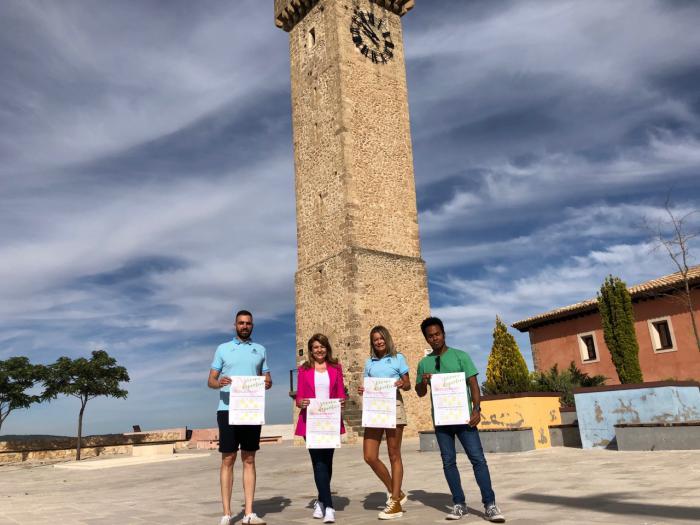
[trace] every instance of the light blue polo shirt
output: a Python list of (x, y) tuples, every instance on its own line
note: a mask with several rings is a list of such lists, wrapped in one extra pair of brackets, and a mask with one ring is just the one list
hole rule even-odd
[[(221, 376), (258, 376), (264, 374), (270, 370), (267, 364), (265, 347), (250, 340), (244, 342), (235, 337), (232, 341), (219, 345), (216, 351), (210, 368), (219, 372)], [(219, 411), (229, 409), (229, 393), (230, 385), (220, 388)]]
[(380, 360), (376, 357), (371, 357), (366, 360), (364, 370), (364, 377), (393, 378), (398, 379), (409, 372), (409, 368), (403, 354), (397, 352), (396, 356), (384, 355)]

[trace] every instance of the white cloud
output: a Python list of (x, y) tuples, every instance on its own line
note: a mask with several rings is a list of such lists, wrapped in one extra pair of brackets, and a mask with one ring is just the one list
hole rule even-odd
[(28, 34), (12, 42), (18, 51), (32, 56), (43, 69), (40, 84), (28, 83), (23, 76), (24, 69), (15, 70), (14, 85), (3, 94), (12, 105), (21, 108), (14, 118), (4, 118), (4, 132), (0, 132), (0, 147), (4, 147), (14, 162), (0, 171), (6, 175), (55, 167), (60, 164), (83, 162), (127, 149), (133, 146), (174, 132), (227, 105), (243, 103), (246, 95), (267, 89), (284, 89), (288, 83), (287, 70), (286, 37), (272, 26), (268, 12), (253, 7), (253, 1), (237, 7), (246, 12), (247, 24), (265, 27), (270, 38), (250, 38), (249, 31), (235, 30), (240, 24), (235, 8), (212, 5), (207, 9), (197, 10), (192, 24), (185, 23), (175, 12), (147, 11), (152, 7), (144, 4), (114, 5), (107, 9), (86, 9), (83, 3), (12, 3), (12, 15), (21, 22)]
[[(536, 162), (525, 167), (515, 165), (511, 162), (498, 160), (495, 164), (483, 167), (484, 172), (479, 190), (459, 191), (451, 198), (436, 208), (427, 210), (420, 214), (421, 231), (429, 234), (488, 217), (495, 210), (508, 210), (508, 216), (518, 215), (516, 210), (534, 206), (550, 206), (567, 200), (574, 196), (578, 198), (588, 195), (595, 200), (609, 194), (614, 195), (635, 184), (662, 183), (668, 179), (669, 173), (682, 174), (690, 181), (700, 177), (700, 141), (690, 136), (676, 136), (667, 131), (650, 134), (650, 146), (630, 149), (608, 162), (594, 162), (583, 157), (556, 153), (542, 157)], [(657, 195), (657, 201), (662, 202), (665, 195)]]
[[(447, 304), (433, 309), (434, 313), (444, 319), (451, 343), (459, 348), (461, 342), (467, 342), (479, 369), (483, 371), (490, 351), (491, 337), (495, 316), (499, 316), (509, 325), (517, 321), (545, 311), (595, 297), (596, 293), (607, 274), (619, 275), (630, 286), (674, 271), (667, 258), (660, 253), (651, 251), (651, 245), (644, 243), (629, 245), (614, 245), (604, 250), (596, 250), (584, 255), (566, 258), (536, 270), (532, 274), (511, 279), (504, 279), (501, 273), (489, 273), (484, 277), (477, 279), (462, 278), (451, 276), (434, 283), (435, 287), (448, 294), (451, 299)], [(527, 335), (516, 334), (521, 350), (531, 364), (531, 359)]]

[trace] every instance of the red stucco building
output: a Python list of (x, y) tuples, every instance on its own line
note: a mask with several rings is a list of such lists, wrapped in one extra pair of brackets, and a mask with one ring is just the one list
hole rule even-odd
[[(644, 381), (700, 379), (700, 353), (696, 343), (689, 312), (682, 302), (679, 292), (683, 287), (683, 280), (680, 274), (676, 273), (646, 282), (629, 288), (633, 303), (636, 334), (639, 345), (639, 357)], [(567, 367), (572, 360), (579, 369), (591, 375), (601, 374), (609, 378), (606, 384), (615, 384), (619, 382), (610, 354), (604, 340), (601, 320), (595, 298), (553, 310), (516, 322), (512, 326), (522, 332), (529, 332), (534, 365), (536, 370), (545, 371), (557, 363), (560, 370)], [(700, 323), (700, 264), (690, 269), (691, 296), (696, 323)]]

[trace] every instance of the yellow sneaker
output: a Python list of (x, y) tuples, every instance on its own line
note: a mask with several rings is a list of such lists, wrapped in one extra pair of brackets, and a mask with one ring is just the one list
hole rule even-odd
[[(399, 501), (401, 505), (405, 505), (408, 499), (407, 495), (402, 491), (400, 491)], [(385, 505), (389, 505), (392, 499), (392, 494), (389, 492), (387, 492), (387, 499)]]
[(378, 518), (381, 520), (389, 520), (399, 518), (403, 516), (403, 511), (400, 502), (395, 500), (391, 499), (389, 503), (386, 505), (385, 509), (378, 514)]

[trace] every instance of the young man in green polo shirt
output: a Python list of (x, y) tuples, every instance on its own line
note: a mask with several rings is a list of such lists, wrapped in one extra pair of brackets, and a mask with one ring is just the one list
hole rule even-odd
[(431, 376), (435, 374), (464, 372), (467, 378), (470, 419), (459, 425), (450, 425), (434, 426), (436, 438), (441, 452), (444, 474), (452, 495), (454, 508), (445, 518), (449, 520), (457, 520), (467, 514), (466, 502), (456, 461), (455, 437), (459, 440), (465, 450), (472, 465), (476, 481), (480, 489), (485, 510), (485, 520), (501, 523), (506, 521), (496, 504), (488, 467), (483, 451), (477, 427), (480, 420), (480, 392), (477, 380), (477, 371), (469, 355), (465, 352), (446, 346), (443, 322), (437, 317), (430, 317), (421, 322), (421, 330), (426, 340), (432, 348), (432, 352), (420, 361), (417, 368), (416, 391), (420, 398), (427, 394)]

